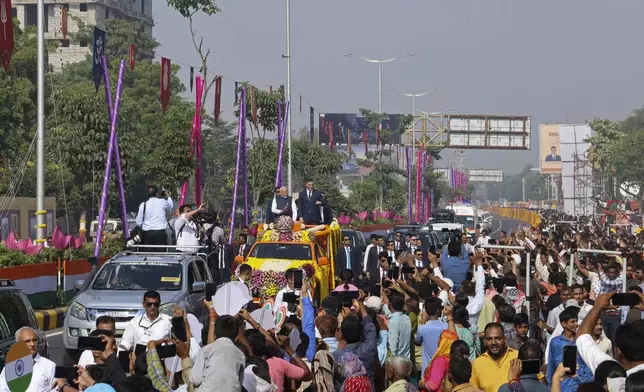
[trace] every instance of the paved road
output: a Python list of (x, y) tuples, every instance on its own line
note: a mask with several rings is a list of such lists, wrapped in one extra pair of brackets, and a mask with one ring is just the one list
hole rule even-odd
[[(56, 329), (58, 330), (47, 331), (49, 347), (50, 359), (60, 365), (64, 364), (64, 349), (62, 339), (62, 329)], [(496, 238), (499, 234), (503, 229), (507, 232), (516, 230), (519, 225), (525, 224), (520, 221), (499, 217), (493, 218), (491, 236)]]

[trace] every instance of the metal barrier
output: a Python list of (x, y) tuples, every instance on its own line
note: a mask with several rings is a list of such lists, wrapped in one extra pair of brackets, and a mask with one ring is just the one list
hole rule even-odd
[[(530, 323), (530, 285), (531, 281), (530, 266), (530, 252), (526, 252), (526, 285), (525, 290), (527, 314)], [(480, 248), (487, 249), (515, 250), (523, 251), (526, 247), (518, 246), (494, 245), (481, 245)]]
[[(620, 256), (621, 252), (616, 251), (612, 251), (593, 249), (577, 249), (577, 253), (587, 253), (604, 254), (612, 256)], [(571, 252), (570, 261), (568, 275), (568, 286), (572, 285), (573, 278), (574, 264), (574, 260), (575, 254)], [(626, 269), (625, 260), (622, 266), (622, 278), (623, 280), (622, 285), (622, 289), (625, 293), (627, 288)]]

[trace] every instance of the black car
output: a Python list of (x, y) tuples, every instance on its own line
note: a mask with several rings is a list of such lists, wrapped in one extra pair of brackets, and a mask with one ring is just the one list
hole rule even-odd
[(38, 351), (41, 356), (48, 357), (48, 346), (45, 334), (39, 330), (33, 309), (28, 299), (24, 293), (12, 280), (0, 279), (0, 320), (0, 370), (4, 367), (6, 356), (12, 345), (16, 342), (15, 337), (15, 333), (21, 328), (26, 326), (33, 328), (37, 332), (39, 339)]

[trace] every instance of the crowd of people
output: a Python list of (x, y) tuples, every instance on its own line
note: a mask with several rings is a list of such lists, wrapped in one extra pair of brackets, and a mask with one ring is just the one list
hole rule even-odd
[[(145, 313), (132, 319), (117, 345), (113, 318), (98, 318), (94, 334), (105, 341), (104, 351), (85, 351), (72, 378), (54, 379), (52, 363), (36, 354), (37, 335), (27, 328), (17, 332), (17, 340), (27, 342), (35, 357), (34, 380), (28, 391), (43, 391), (56, 387), (62, 392), (87, 391), (265, 391), (378, 392), (439, 391), (443, 392), (602, 391), (641, 391), (644, 387), (644, 267), (642, 263), (642, 238), (623, 229), (611, 230), (592, 222), (557, 224), (563, 217), (547, 214), (538, 227), (520, 227), (512, 233), (500, 232), (494, 244), (519, 247), (515, 250), (489, 248), (490, 237), (482, 233), (472, 238), (454, 236), (442, 251), (432, 254), (415, 236), (395, 235), (389, 243), (375, 235), (363, 258), (354, 250), (348, 237), (343, 238), (345, 258), (336, 267), (337, 283), (331, 296), (314, 299), (315, 290), (305, 285), (296, 287), (294, 270), (287, 271), (288, 285), (279, 292), (274, 302), (285, 301), (286, 292), (296, 297), (281, 327), (267, 330), (249, 314), (253, 302), (237, 314), (218, 315), (208, 301), (209, 317), (201, 321), (177, 308), (174, 316), (185, 319), (186, 337), (177, 336), (170, 317), (159, 313), (160, 295), (152, 290), (142, 299)], [(248, 282), (253, 272), (243, 263), (238, 274), (241, 281)], [(618, 251), (617, 257), (585, 251), (589, 249)], [(623, 292), (622, 268), (626, 268), (627, 292)], [(4, 371), (0, 376), (0, 390), (7, 390)], [(535, 267), (526, 271), (528, 256)]]

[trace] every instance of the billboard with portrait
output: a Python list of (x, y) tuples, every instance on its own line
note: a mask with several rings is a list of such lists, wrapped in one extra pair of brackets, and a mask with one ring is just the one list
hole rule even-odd
[(340, 145), (355, 145), (362, 144), (375, 145), (379, 142), (386, 144), (400, 144), (401, 135), (391, 133), (399, 130), (402, 115), (398, 114), (392, 114), (387, 116), (383, 122), (382, 126), (383, 132), (379, 132), (375, 129), (371, 129), (366, 122), (363, 115), (351, 113), (321, 113), (319, 116), (319, 143), (323, 145), (330, 145), (332, 142), (335, 146)]
[(557, 124), (541, 124), (539, 133), (540, 139), (540, 151), (539, 156), (541, 172), (543, 174), (560, 174), (562, 170), (562, 158), (560, 146), (560, 126)]

